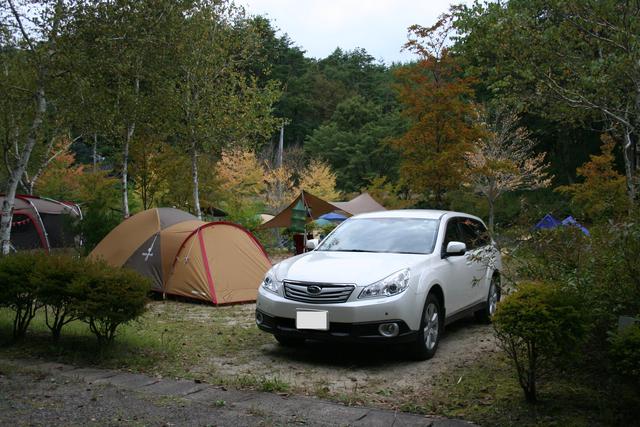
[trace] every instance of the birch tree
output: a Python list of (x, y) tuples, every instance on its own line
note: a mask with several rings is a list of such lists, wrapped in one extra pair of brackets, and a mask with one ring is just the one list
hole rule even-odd
[(468, 168), (466, 172), (466, 184), (476, 193), (487, 199), (489, 210), (489, 229), (492, 234), (494, 230), (494, 210), (496, 201), (502, 194), (518, 190), (532, 190), (547, 187), (551, 184), (551, 177), (547, 172), (548, 164), (545, 163), (545, 153), (534, 153), (536, 143), (531, 137), (530, 132), (523, 127), (518, 126), (519, 119), (517, 114), (509, 111), (499, 111), (485, 123), (486, 134), (478, 140), (471, 151), (467, 152), (465, 156)]
[(272, 106), (279, 96), (275, 83), (270, 82), (263, 86), (259, 86), (256, 78), (245, 73), (259, 45), (259, 41), (248, 24), (241, 9), (226, 1), (203, 0), (195, 2), (193, 8), (188, 14), (178, 52), (179, 75), (174, 96), (179, 109), (176, 119), (180, 142), (189, 152), (191, 159), (193, 202), (194, 213), (198, 218), (202, 217), (200, 205), (200, 184), (198, 158), (201, 154), (219, 156), (223, 148), (234, 146), (255, 146), (258, 140), (268, 138), (277, 124), (276, 120), (271, 114)]
[(3, 122), (2, 127), (3, 141), (6, 152), (10, 149), (15, 157), (11, 161), (7, 161), (8, 177), (5, 189), (5, 198), (2, 204), (0, 224), (0, 242), (2, 254), (9, 254), (11, 247), (11, 227), (16, 194), (18, 186), (28, 168), (34, 148), (41, 139), (51, 96), (50, 91), (53, 80), (60, 76), (56, 61), (59, 53), (57, 43), (61, 28), (65, 24), (71, 4), (61, 0), (40, 2), (39, 7), (30, 9), (30, 1), (6, 0), (0, 4), (0, 64), (2, 75), (0, 82), (0, 93)]
[(75, 16), (73, 33), (67, 42), (75, 47), (77, 53), (74, 73), (75, 85), (73, 89), (77, 108), (75, 116), (86, 130), (87, 136), (93, 138), (95, 159), (98, 133), (115, 148), (119, 156), (122, 216), (126, 219), (129, 215), (129, 175), (131, 147), (138, 135), (154, 133), (167, 121), (165, 91), (173, 82), (168, 71), (176, 29), (183, 21), (182, 2), (121, 0), (106, 2), (93, 0), (84, 3)]

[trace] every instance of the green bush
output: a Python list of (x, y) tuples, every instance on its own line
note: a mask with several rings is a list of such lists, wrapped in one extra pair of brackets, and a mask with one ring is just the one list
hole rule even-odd
[(78, 259), (64, 255), (51, 255), (46, 257), (39, 257), (36, 261), (32, 277), (38, 288), (37, 295), (38, 301), (45, 305), (45, 321), (47, 326), (51, 331), (54, 341), (58, 341), (63, 327), (70, 322), (79, 319), (77, 295), (73, 290), (71, 284), (83, 271), (86, 263), (85, 259)]
[(118, 327), (139, 317), (145, 310), (147, 295), (151, 288), (150, 280), (131, 270), (124, 268), (115, 268), (101, 262), (86, 263), (84, 270), (71, 285), (72, 292), (77, 296), (77, 303), (78, 317), (89, 325), (90, 329), (96, 336), (101, 346), (110, 344), (114, 338)]
[(580, 310), (579, 300), (571, 293), (557, 286), (546, 283), (526, 283), (520, 285), (517, 291), (507, 297), (499, 306), (493, 319), (493, 323), (498, 343), (515, 365), (519, 383), (523, 390), (526, 400), (530, 402), (537, 402), (537, 382), (556, 368), (574, 359), (585, 334), (585, 322)]
[(10, 308), (15, 314), (13, 325), (13, 339), (20, 339), (24, 337), (28, 329), (30, 323), (41, 306), (37, 298), (37, 294), (38, 290), (35, 282), (32, 278), (32, 272), (37, 261), (46, 255), (40, 253), (21, 252), (0, 257), (0, 305)]
[(640, 324), (637, 323), (625, 328), (612, 336), (610, 352), (613, 367), (618, 374), (629, 379), (634, 382), (635, 386), (640, 387)]

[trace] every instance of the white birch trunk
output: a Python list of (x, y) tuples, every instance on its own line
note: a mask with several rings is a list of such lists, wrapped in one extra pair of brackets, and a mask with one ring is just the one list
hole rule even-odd
[[(130, 216), (128, 196), (128, 170), (129, 152), (130, 144), (134, 134), (136, 125), (135, 121), (134, 121), (128, 125), (123, 151), (122, 178), (122, 210), (124, 219), (126, 219)], [(139, 93), (139, 79), (137, 76), (134, 83), (134, 87), (136, 98)]]
[(637, 165), (635, 165), (635, 149), (636, 149), (630, 129), (625, 129), (623, 148), (623, 155), (624, 159), (627, 188), (627, 194), (630, 201), (630, 209), (632, 209), (636, 200), (637, 194)]
[(37, 109), (29, 132), (27, 138), (26, 144), (22, 151), (17, 164), (10, 174), (5, 193), (5, 198), (2, 204), (0, 222), (0, 242), (2, 255), (7, 255), (11, 249), (10, 237), (11, 239), (11, 227), (17, 187), (29, 161), (31, 153), (36, 143), (38, 131), (42, 124), (44, 115), (46, 111), (47, 104), (43, 87), (39, 87), (36, 93)]
[(121, 184), (122, 186), (122, 206), (123, 218), (127, 219), (130, 215), (128, 197), (128, 171), (129, 149), (131, 139), (135, 130), (135, 123), (128, 126), (124, 145), (123, 149), (122, 178)]
[(94, 133), (93, 138), (92, 152), (93, 170), (94, 173), (97, 172), (98, 167), (97, 152), (98, 138), (97, 133)]
[(200, 204), (199, 199), (199, 180), (198, 173), (197, 156), (198, 156), (196, 144), (194, 141), (192, 144), (191, 156), (192, 158), (192, 176), (193, 188), (194, 206), (194, 210), (196, 215), (199, 220), (202, 220), (202, 216)]

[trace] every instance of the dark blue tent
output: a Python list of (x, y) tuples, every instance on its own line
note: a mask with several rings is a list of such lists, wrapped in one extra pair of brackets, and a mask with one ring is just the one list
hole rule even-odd
[(535, 230), (546, 229), (552, 229), (561, 226), (574, 226), (579, 228), (585, 235), (590, 236), (589, 232), (586, 228), (576, 221), (574, 217), (570, 216), (566, 217), (564, 220), (560, 221), (555, 218), (549, 214), (547, 214), (533, 227)]
[(534, 227), (534, 229), (538, 230), (539, 229), (550, 229), (555, 228), (561, 225), (562, 225), (562, 223), (551, 215), (550, 214), (546, 214)]
[(590, 236), (590, 234), (588, 230), (583, 226), (581, 224), (577, 222), (573, 216), (568, 216), (563, 220), (561, 224), (565, 226), (574, 226), (580, 229), (585, 235)]

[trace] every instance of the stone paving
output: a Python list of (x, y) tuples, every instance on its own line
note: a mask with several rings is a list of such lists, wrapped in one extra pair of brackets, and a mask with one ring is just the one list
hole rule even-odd
[[(193, 381), (156, 378), (141, 374), (94, 368), (79, 368), (58, 363), (18, 360), (3, 360), (4, 365), (15, 366), (17, 372), (27, 370), (32, 373), (37, 372), (49, 378), (49, 383), (62, 382), (71, 394), (75, 388), (82, 391), (88, 386), (100, 388), (103, 397), (117, 392), (119, 398), (103, 399), (103, 403), (121, 406), (119, 418), (108, 418), (108, 425), (128, 425), (127, 412), (135, 412), (135, 425), (163, 424), (160, 415), (169, 408), (168, 416), (173, 422), (168, 421), (163, 425), (295, 425), (342, 426), (402, 426), (467, 427), (473, 424), (458, 420), (441, 419), (406, 413), (362, 407), (351, 407), (310, 397), (298, 396), (285, 396), (272, 393), (232, 390)], [(26, 381), (14, 375), (4, 373), (0, 390), (0, 408), (4, 411), (15, 409), (18, 414), (27, 414), (24, 402), (20, 402), (20, 393), (12, 394), (10, 389)], [(49, 419), (45, 415), (38, 418), (25, 419), (24, 425), (46, 425), (83, 424), (82, 418), (65, 419), (53, 407)], [(92, 410), (101, 413), (96, 402), (90, 399)], [(68, 400), (61, 399), (57, 407), (68, 405)], [(179, 416), (180, 421), (176, 424), (172, 415)], [(127, 404), (134, 405), (130, 410), (126, 410)], [(154, 412), (160, 404), (162, 411)], [(158, 398), (164, 398), (163, 402), (158, 404)], [(140, 408), (140, 405), (149, 405), (149, 408)], [(101, 421), (93, 417), (88, 420)], [(172, 413), (172, 405), (176, 407)]]

